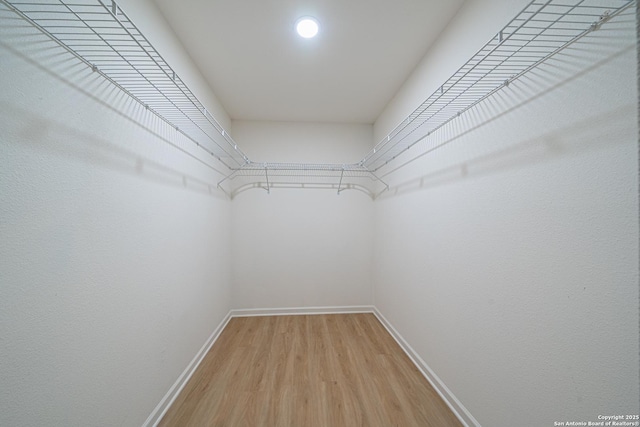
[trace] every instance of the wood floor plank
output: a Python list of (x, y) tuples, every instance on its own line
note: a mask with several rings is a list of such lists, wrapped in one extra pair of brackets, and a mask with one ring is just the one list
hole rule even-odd
[(431, 426), (436, 427), (462, 426), (458, 420), (373, 314), (339, 314), (335, 315), (277, 316), (233, 318), (229, 323), (162, 420), (159, 426), (264, 426), (372, 426)]

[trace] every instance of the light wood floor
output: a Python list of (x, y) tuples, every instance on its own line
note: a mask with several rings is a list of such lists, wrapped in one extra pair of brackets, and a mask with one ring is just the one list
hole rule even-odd
[(232, 319), (161, 422), (159, 426), (289, 426), (296, 427), (319, 426), (427, 426), (442, 427), (462, 426), (441, 399), (375, 317), (371, 314), (342, 314), (334, 315), (247, 317)]

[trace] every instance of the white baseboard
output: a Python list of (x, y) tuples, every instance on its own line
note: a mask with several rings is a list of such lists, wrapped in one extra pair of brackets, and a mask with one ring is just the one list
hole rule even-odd
[(396, 341), (407, 355), (430, 383), (436, 391), (457, 417), (464, 426), (468, 427), (481, 427), (479, 423), (454, 395), (442, 381), (390, 323), (380, 312), (377, 308), (374, 307), (373, 313)]
[(433, 387), (461, 422), (467, 427), (481, 427), (478, 422), (431, 369), (381, 313), (373, 306), (331, 306), (325, 307), (266, 308), (258, 309), (237, 309), (231, 310), (217, 327), (191, 362), (146, 420), (142, 427), (155, 427), (160, 421), (182, 390), (231, 318), (238, 317), (327, 314), (354, 313), (373, 313), (398, 344)]
[(281, 308), (240, 309), (230, 310), (231, 317), (271, 316), (294, 315), (328, 314), (355, 313), (373, 313), (375, 308), (369, 305), (365, 305), (363, 306), (337, 306), (315, 307), (303, 307)]
[(216, 328), (183, 372), (155, 408), (144, 423), (142, 427), (155, 427), (160, 421), (187, 383), (210, 349), (222, 332), (231, 318), (231, 313), (228, 313), (222, 321)]

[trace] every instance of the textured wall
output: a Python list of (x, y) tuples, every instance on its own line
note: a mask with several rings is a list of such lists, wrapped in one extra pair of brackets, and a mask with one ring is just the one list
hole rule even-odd
[[(0, 19), (0, 183), (0, 426), (140, 426), (230, 309), (229, 202), (214, 187), (220, 175), (196, 160), (200, 153), (117, 89), (102, 80), (26, 24), (4, 11)], [(134, 2), (143, 24), (163, 33), (163, 38), (151, 41), (170, 55), (186, 80), (198, 82), (198, 74), (182, 59), (178, 44), (167, 43), (170, 34), (148, 3)], [(199, 95), (212, 100), (214, 95), (200, 91)]]
[[(392, 190), (375, 203), (374, 303), (481, 424), (496, 427), (517, 425), (548, 426), (557, 421), (596, 421), (599, 414), (638, 413), (638, 191), (635, 11), (630, 11), (468, 112), (411, 151), (431, 153), (386, 176)], [(379, 138), (395, 122), (415, 108), (416, 93), (434, 91), (440, 82), (433, 74), (458, 69), (460, 55), (469, 56), (500, 28), (505, 2), (481, 1), (468, 3), (379, 120), (376, 130)], [(510, 6), (516, 11), (525, 3), (519, 2)], [(411, 160), (411, 153), (400, 161)]]
[[(250, 308), (363, 305), (371, 303), (371, 271), (373, 216), (373, 204), (370, 197), (356, 190), (348, 190), (338, 196), (335, 191), (321, 190), (273, 189), (270, 194), (260, 189), (254, 189), (239, 194), (232, 202), (233, 308)], [(354, 162), (371, 147), (372, 125), (358, 125), (233, 121), (232, 128), (233, 137), (253, 161)]]
[[(638, 231), (635, 21), (632, 15), (619, 19), (469, 112), (421, 145), (432, 153), (387, 176), (392, 190), (374, 203), (362, 193), (293, 190), (247, 191), (230, 203), (214, 188), (222, 175), (200, 163), (197, 150), (117, 90), (87, 70), (26, 25), (3, 14), (0, 29), (0, 324), (0, 425), (141, 425), (230, 308), (375, 304), (483, 426), (552, 425), (554, 421), (593, 419), (599, 414), (638, 411)], [(374, 126), (354, 125), (235, 122), (231, 133), (255, 161), (357, 161), (390, 128), (431, 92), (525, 3), (484, 0), (468, 2)], [(150, 1), (122, 2), (122, 6), (225, 126), (230, 122)]]

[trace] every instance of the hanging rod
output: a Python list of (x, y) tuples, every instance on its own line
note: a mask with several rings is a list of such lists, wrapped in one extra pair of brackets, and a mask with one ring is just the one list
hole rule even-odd
[(50, 0), (45, 2), (30, 0), (0, 0), (2, 4), (33, 25), (97, 73), (109, 81), (228, 168), (229, 172), (217, 185), (231, 197), (249, 188), (332, 188), (339, 194), (346, 189), (359, 189), (374, 198), (389, 187), (377, 175), (378, 170), (449, 122), (582, 37), (592, 32), (633, 4), (634, 0), (533, 0), (499, 32), (398, 125), (359, 162), (351, 164), (299, 163), (261, 163), (251, 161), (241, 150), (229, 134), (217, 121), (116, 3), (111, 0)]

